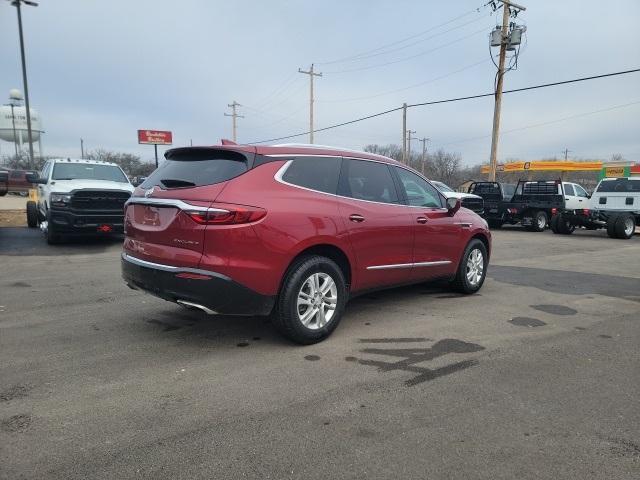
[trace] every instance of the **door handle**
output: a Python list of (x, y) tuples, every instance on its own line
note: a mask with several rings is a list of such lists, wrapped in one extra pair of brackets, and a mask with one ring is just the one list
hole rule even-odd
[(422, 216), (417, 218), (417, 223), (424, 224), (426, 224), (428, 222), (428, 218)]
[(357, 214), (352, 214), (349, 216), (349, 220), (353, 222), (359, 223), (364, 222), (365, 218), (361, 215)]

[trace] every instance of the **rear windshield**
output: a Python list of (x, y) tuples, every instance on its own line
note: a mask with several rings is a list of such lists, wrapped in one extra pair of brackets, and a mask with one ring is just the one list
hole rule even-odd
[(624, 178), (626, 179), (605, 180), (601, 182), (596, 191), (599, 192), (619, 192), (623, 193), (628, 192), (640, 192), (640, 180), (631, 180)]
[(204, 151), (191, 151), (173, 155), (162, 163), (141, 185), (142, 189), (158, 186), (164, 189), (202, 186), (220, 183), (239, 176), (248, 170), (247, 159), (243, 154), (237, 152), (220, 150), (221, 151), (202, 150)]
[(52, 180), (62, 180), (85, 179), (111, 181), (123, 183), (129, 183), (127, 178), (120, 168), (114, 165), (91, 164), (85, 163), (56, 163), (53, 169)]

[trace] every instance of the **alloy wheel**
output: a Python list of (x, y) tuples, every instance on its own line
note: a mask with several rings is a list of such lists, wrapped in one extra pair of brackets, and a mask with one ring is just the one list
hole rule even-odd
[(304, 281), (298, 293), (296, 310), (300, 321), (305, 327), (311, 330), (317, 330), (327, 325), (332, 319), (335, 313), (338, 299), (337, 290), (337, 286), (331, 276), (325, 273), (319, 272), (311, 275)]
[(478, 285), (483, 278), (484, 266), (484, 259), (483, 254), (480, 249), (476, 248), (470, 252), (468, 258), (466, 268), (466, 276), (468, 281), (470, 285), (474, 287)]

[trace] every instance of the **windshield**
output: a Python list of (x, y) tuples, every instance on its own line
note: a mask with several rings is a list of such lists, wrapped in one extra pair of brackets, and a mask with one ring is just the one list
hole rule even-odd
[(443, 183), (438, 181), (434, 181), (432, 182), (440, 191), (445, 192), (455, 192), (455, 190)]
[(111, 181), (123, 183), (129, 183), (127, 178), (119, 167), (114, 165), (93, 164), (83, 163), (56, 163), (53, 170), (52, 180), (64, 180), (85, 179)]
[(625, 178), (610, 180), (603, 180), (597, 188), (597, 192), (618, 192), (622, 193), (629, 192), (640, 192), (640, 180), (632, 180)]

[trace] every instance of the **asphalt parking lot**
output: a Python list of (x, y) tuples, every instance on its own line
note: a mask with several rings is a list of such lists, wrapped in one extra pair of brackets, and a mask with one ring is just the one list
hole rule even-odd
[(47, 247), (39, 232), (21, 227), (0, 230), (0, 479), (161, 478), (298, 478), (561, 479), (638, 479), (640, 471), (640, 235), (628, 241), (610, 240), (602, 230), (565, 236), (511, 229), (494, 232), (494, 251), (486, 283), (479, 294), (467, 297), (455, 295), (440, 285), (422, 285), (367, 295), (351, 302), (340, 327), (326, 342), (305, 348), (283, 341), (264, 318), (208, 317), (129, 289), (120, 281), (119, 241), (80, 242), (58, 247)]

